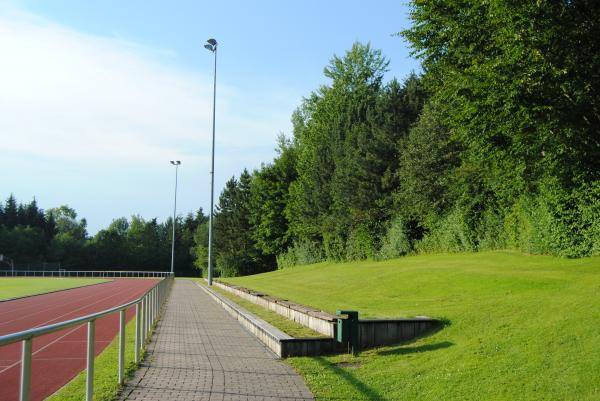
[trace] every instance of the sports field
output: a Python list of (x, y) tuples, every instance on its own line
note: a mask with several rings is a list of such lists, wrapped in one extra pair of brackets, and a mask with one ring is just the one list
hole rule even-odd
[[(153, 279), (115, 279), (102, 284), (77, 288), (19, 299), (0, 302), (0, 335), (7, 334), (67, 320), (101, 311), (130, 301), (139, 297), (158, 281)], [(85, 368), (86, 325), (83, 325), (35, 338), (33, 342), (31, 400), (43, 400), (63, 386)], [(18, 400), (21, 346), (18, 342), (0, 348), (0, 401)], [(95, 354), (100, 354), (113, 339), (118, 331), (118, 313), (96, 320)], [(135, 315), (132, 307), (127, 314), (128, 321)]]
[(15, 298), (46, 293), (66, 289), (96, 284), (109, 281), (104, 279), (68, 278), (47, 278), (25, 277), (6, 277), (0, 279), (0, 300)]
[(580, 259), (565, 259), (505, 252), (483, 252), (472, 254), (435, 255), (412, 256), (383, 262), (324, 263), (295, 267), (263, 274), (224, 280), (275, 296), (333, 312), (337, 309), (354, 309), (360, 311), (362, 317), (402, 317), (425, 315), (447, 320), (448, 324), (441, 331), (409, 343), (364, 351), (356, 358), (346, 355), (305, 358), (292, 358), (288, 360), (302, 375), (318, 400), (457, 400), (559, 400), (600, 401), (600, 257)]

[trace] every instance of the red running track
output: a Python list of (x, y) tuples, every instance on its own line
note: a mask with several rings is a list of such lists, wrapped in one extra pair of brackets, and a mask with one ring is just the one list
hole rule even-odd
[[(110, 282), (4, 302), (0, 302), (0, 336), (71, 319), (102, 311), (132, 301), (141, 296), (158, 281), (154, 279), (115, 279)], [(53, 333), (34, 338), (32, 348), (31, 401), (42, 400), (52, 394), (85, 369), (87, 326), (83, 324)], [(14, 401), (19, 399), (21, 342), (0, 347), (0, 401)], [(118, 313), (96, 320), (95, 337), (95, 354), (98, 355), (118, 334)], [(128, 321), (135, 316), (135, 306), (127, 311), (126, 317)]]

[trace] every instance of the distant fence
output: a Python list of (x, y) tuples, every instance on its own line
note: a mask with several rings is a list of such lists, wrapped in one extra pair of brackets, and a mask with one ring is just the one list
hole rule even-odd
[(107, 278), (164, 278), (170, 276), (171, 272), (153, 271), (103, 271), (81, 270), (76, 271), (60, 269), (60, 270), (16, 270), (0, 270), (0, 277), (84, 277)]
[(151, 335), (154, 325), (158, 319), (163, 305), (168, 297), (173, 281), (171, 274), (160, 272), (164, 278), (157, 283), (142, 296), (134, 301), (103, 311), (74, 319), (11, 334), (0, 337), (0, 346), (18, 342), (22, 343), (20, 391), (19, 401), (28, 401), (30, 397), (32, 349), (32, 340), (36, 337), (78, 325), (87, 324), (86, 369), (86, 401), (92, 401), (94, 390), (93, 386), (94, 374), (95, 322), (102, 317), (117, 313), (119, 314), (119, 342), (117, 376), (119, 384), (124, 384), (125, 350), (125, 338), (126, 310), (131, 307), (135, 307), (135, 335), (134, 356), (136, 363), (140, 361), (141, 352)]

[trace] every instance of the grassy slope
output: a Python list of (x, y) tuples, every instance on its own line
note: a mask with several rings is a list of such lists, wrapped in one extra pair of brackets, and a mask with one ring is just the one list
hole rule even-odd
[(78, 287), (105, 282), (111, 280), (97, 279), (60, 278), (22, 278), (0, 278), (0, 300), (31, 295), (36, 295), (58, 290)]
[(360, 310), (362, 317), (390, 317), (426, 315), (450, 320), (450, 325), (439, 332), (409, 344), (370, 350), (353, 359), (347, 355), (315, 358), (293, 358), (288, 361), (304, 376), (318, 400), (600, 400), (600, 258), (571, 260), (540, 256), (529, 256), (506, 252), (487, 252), (474, 254), (434, 255), (408, 257), (384, 262), (324, 263), (228, 280), (234, 283), (333, 312), (339, 308)]

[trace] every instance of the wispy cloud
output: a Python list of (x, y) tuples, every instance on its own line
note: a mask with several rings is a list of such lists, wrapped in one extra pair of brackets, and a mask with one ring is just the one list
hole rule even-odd
[(161, 66), (158, 62), (140, 55), (130, 43), (82, 34), (37, 18), (22, 16), (9, 19), (0, 16), (0, 54), (4, 55), (0, 68), (0, 129), (3, 134), (2, 147), (9, 151), (66, 159), (91, 159), (122, 158), (140, 160), (155, 158), (177, 140), (205, 139), (199, 129), (210, 116), (210, 84), (205, 79)]
[[(25, 199), (36, 195), (48, 207), (69, 203), (89, 219), (92, 232), (108, 224), (113, 217), (140, 213), (148, 218), (161, 215), (170, 202), (171, 170), (168, 161), (176, 158), (184, 161), (181, 189), (181, 211), (208, 205), (209, 169), (212, 109), (212, 69), (203, 74), (176, 66), (177, 54), (169, 49), (157, 49), (113, 35), (105, 37), (83, 33), (42, 18), (13, 9), (8, 12), (0, 8), (0, 170), (9, 173), (0, 175), (0, 190), (12, 192)], [(289, 130), (290, 111), (296, 101), (282, 87), (254, 94), (219, 81), (217, 101), (217, 128), (216, 189), (218, 193), (225, 180), (245, 167), (256, 167), (273, 155), (274, 139), (280, 130)]]
[[(117, 37), (100, 37), (81, 33), (31, 15), (19, 14), (10, 17), (0, 16), (0, 110), (0, 128), (3, 150), (53, 158), (88, 160), (120, 159), (141, 161), (154, 159), (168, 154), (187, 153), (185, 145), (201, 146), (209, 140), (212, 105), (212, 76), (204, 76), (161, 64), (160, 57), (177, 57), (171, 50), (155, 49)], [(263, 120), (250, 118), (235, 110), (235, 104), (243, 102), (251, 108), (251, 103), (236, 89), (220, 83), (218, 100), (220, 140), (224, 146), (255, 146), (257, 137), (271, 138), (286, 125), (287, 116), (266, 114)]]

